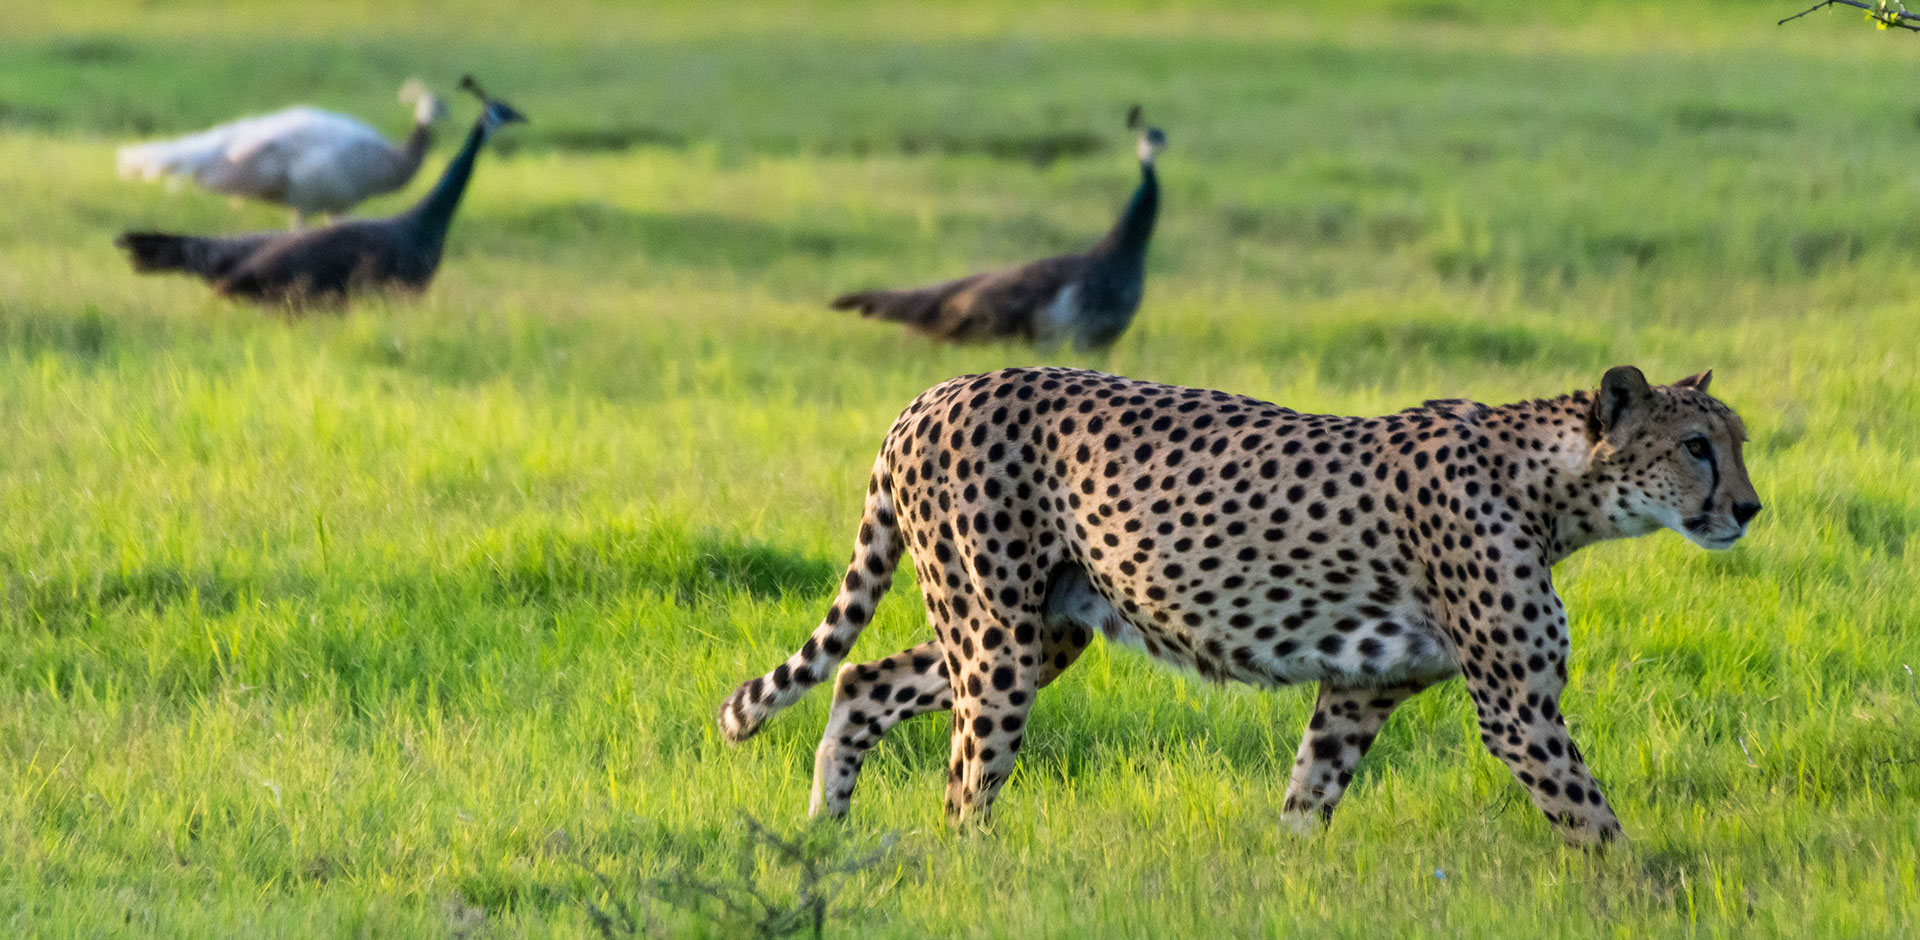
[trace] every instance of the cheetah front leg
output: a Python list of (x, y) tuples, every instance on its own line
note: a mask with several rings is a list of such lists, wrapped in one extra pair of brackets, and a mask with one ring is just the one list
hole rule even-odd
[[(1573, 845), (1592, 845), (1620, 838), (1621, 828), (1568, 732), (1558, 705), (1566, 683), (1567, 625), (1557, 599), (1548, 594), (1539, 606), (1540, 617), (1486, 624), (1480, 629), (1491, 644), (1475, 643), (1481, 660), (1465, 669), (1469, 694), (1476, 708), (1483, 743), (1528, 790), (1534, 804)], [(1522, 610), (1533, 611), (1537, 605), (1528, 602)], [(1543, 642), (1526, 643), (1531, 637)]]
[(1528, 790), (1534, 805), (1554, 823), (1568, 843), (1590, 845), (1620, 838), (1622, 829), (1566, 729), (1558, 709), (1559, 688), (1547, 689), (1511, 682), (1470, 682), (1469, 689), (1478, 712), (1482, 742), (1499, 758)]
[(1282, 815), (1283, 822), (1298, 833), (1315, 833), (1329, 820), (1357, 766), (1394, 708), (1427, 686), (1422, 682), (1385, 687), (1344, 687), (1325, 680), (1320, 686), (1314, 712), (1302, 739), (1293, 768)]

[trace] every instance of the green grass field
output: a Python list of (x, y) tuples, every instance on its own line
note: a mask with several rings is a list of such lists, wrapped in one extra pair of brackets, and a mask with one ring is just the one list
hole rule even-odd
[[(941, 823), (947, 719), (904, 724), (873, 754), (843, 833), (846, 853), (898, 836), (889, 861), (854, 877), (826, 931), (836, 937), (1920, 937), (1920, 313), (1920, 132), (1911, 81), (1920, 43), (1835, 12), (1775, 28), (1796, 3), (1431, 3), (921, 5), (477, 4), (456, 15), (405, 4), (77, 3), (7, 4), (0, 33), (0, 801), (0, 934), (11, 936), (597, 937), (588, 906), (626, 897), (661, 935), (728, 935), (728, 924), (640, 897), (646, 879), (676, 872), (733, 879), (748, 816), (799, 833), (827, 694), (818, 692), (740, 749), (722, 745), (710, 717), (723, 694), (797, 646), (831, 597), (880, 435), (916, 392), (948, 376), (1044, 359), (1021, 347), (944, 349), (823, 308), (839, 289), (940, 277), (1082, 244), (1108, 225), (1136, 178), (1121, 115), (1136, 100), (1171, 137), (1144, 312), (1110, 356), (1048, 360), (1256, 395), (1308, 410), (1372, 414), (1453, 395), (1499, 402), (1595, 386), (1606, 366), (1631, 361), (1662, 382), (1705, 368), (1753, 432), (1747, 460), (1767, 510), (1735, 551), (1709, 556), (1670, 534), (1589, 549), (1560, 568), (1576, 649), (1565, 711), (1631, 842), (1599, 856), (1565, 850), (1478, 737), (1458, 683), (1426, 693), (1394, 716), (1325, 836), (1302, 840), (1276, 825), (1287, 772), (1313, 693), (1213, 686), (1098, 645), (1040, 699), (1021, 763), (988, 830), (954, 833)], [(294, 322), (214, 300), (194, 281), (133, 276), (110, 242), (125, 227), (231, 232), (284, 225), (283, 212), (113, 178), (114, 146), (304, 100), (404, 129), (394, 90), (410, 74), (446, 90), (468, 69), (533, 118), (485, 157), (427, 297)], [(915, 590), (900, 584), (855, 653), (873, 659), (926, 637)], [(404, 206), (453, 149), (450, 130), (413, 186), (362, 211)]]

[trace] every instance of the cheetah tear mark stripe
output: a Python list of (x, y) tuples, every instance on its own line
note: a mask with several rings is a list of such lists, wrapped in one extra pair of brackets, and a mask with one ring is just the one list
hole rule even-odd
[(874, 613), (876, 604), (887, 593), (903, 546), (883, 454), (870, 480), (858, 538), (837, 599), (801, 649), (767, 674), (742, 683), (721, 705), (717, 719), (726, 740), (737, 743), (751, 737), (772, 714), (794, 703), (812, 687), (832, 675)]
[(1701, 511), (1703, 515), (1711, 513), (1714, 500), (1720, 484), (1720, 474), (1717, 461), (1717, 457), (1710, 444), (1706, 460), (1711, 473), (1710, 487), (1703, 501)]
[(1711, 523), (1712, 508), (1721, 480), (1716, 454), (1710, 448), (1707, 455), (1703, 460), (1709, 465), (1711, 477), (1710, 485), (1698, 514), (1683, 520), (1683, 524), (1687, 529), (1704, 534)]

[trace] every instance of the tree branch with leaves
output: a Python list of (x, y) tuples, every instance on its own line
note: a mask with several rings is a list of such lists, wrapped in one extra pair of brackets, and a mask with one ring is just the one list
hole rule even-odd
[(1834, 6), (1847, 6), (1865, 11), (1866, 19), (1874, 23), (1878, 29), (1901, 29), (1920, 32), (1920, 15), (1907, 10), (1901, 0), (1823, 0), (1823, 2), (1792, 16), (1780, 20), (1777, 25), (1781, 25), (1803, 17), (1822, 9)]

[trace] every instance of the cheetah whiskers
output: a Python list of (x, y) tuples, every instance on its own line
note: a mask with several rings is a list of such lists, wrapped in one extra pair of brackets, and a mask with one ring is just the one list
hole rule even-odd
[(903, 547), (884, 457), (877, 462), (869, 484), (858, 538), (839, 593), (819, 625), (797, 652), (767, 674), (744, 682), (722, 704), (717, 715), (723, 738), (735, 744), (752, 736), (776, 712), (788, 706), (831, 675), (873, 615), (878, 602), (888, 590)]

